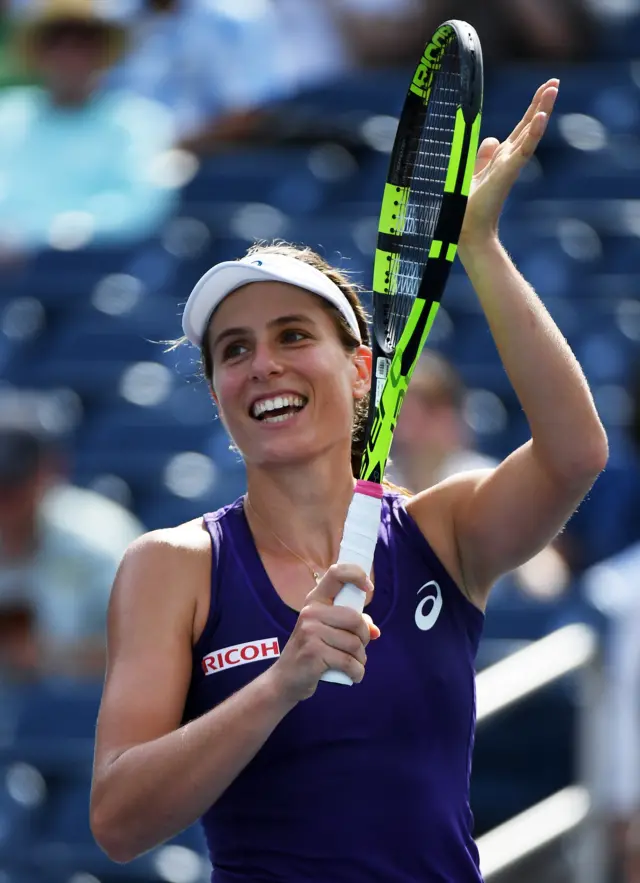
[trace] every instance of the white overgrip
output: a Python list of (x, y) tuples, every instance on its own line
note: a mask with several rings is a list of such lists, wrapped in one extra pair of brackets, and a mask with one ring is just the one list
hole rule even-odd
[[(382, 489), (380, 485), (360, 480), (357, 485), (348, 511), (339, 552), (338, 563), (357, 564), (369, 576), (372, 568), (380, 521), (382, 500)], [(349, 607), (361, 613), (363, 612), (367, 594), (353, 584), (345, 584), (334, 600), (334, 605)], [(328, 670), (321, 676), (321, 680), (352, 686), (352, 681), (344, 672), (336, 670)]]

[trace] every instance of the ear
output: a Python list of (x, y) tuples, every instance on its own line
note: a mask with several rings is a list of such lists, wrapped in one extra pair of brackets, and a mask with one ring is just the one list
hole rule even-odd
[(359, 400), (363, 398), (370, 391), (372, 367), (372, 351), (370, 347), (364, 345), (360, 345), (355, 352), (353, 357), (356, 370), (356, 376), (353, 388), (354, 399)]

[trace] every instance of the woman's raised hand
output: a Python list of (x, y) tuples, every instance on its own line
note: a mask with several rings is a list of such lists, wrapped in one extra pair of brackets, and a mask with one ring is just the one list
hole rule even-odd
[(497, 233), (499, 218), (506, 199), (522, 169), (532, 157), (544, 133), (558, 93), (559, 79), (550, 79), (539, 87), (525, 115), (506, 140), (501, 143), (495, 138), (485, 138), (479, 149), (459, 245), (463, 249), (466, 245), (481, 244)]

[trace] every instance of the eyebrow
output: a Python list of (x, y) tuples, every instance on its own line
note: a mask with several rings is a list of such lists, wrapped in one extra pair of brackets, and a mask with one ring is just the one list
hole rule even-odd
[[(305, 323), (309, 325), (315, 325), (314, 321), (311, 317), (301, 314), (292, 314), (279, 317), (270, 321), (267, 328), (276, 328), (284, 325), (298, 323)], [(231, 327), (221, 332), (213, 341), (212, 348), (215, 349), (219, 346), (221, 342), (230, 337), (247, 336), (252, 333), (250, 328), (246, 327)]]

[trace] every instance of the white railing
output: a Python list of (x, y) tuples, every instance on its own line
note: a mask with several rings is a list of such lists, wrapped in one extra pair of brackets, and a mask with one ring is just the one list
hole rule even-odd
[[(515, 653), (479, 673), (476, 678), (477, 718), (478, 726), (561, 678), (574, 674), (579, 684), (577, 741), (579, 748), (579, 781), (478, 838), (482, 872), (487, 881), (492, 880), (542, 848), (576, 831), (572, 855), (572, 877), (578, 883), (604, 883), (606, 858), (603, 828), (598, 813), (602, 775), (602, 750), (599, 744), (602, 713), (598, 640), (594, 630), (584, 624), (574, 624), (563, 628)], [(544, 758), (532, 758), (532, 767), (544, 763)]]

